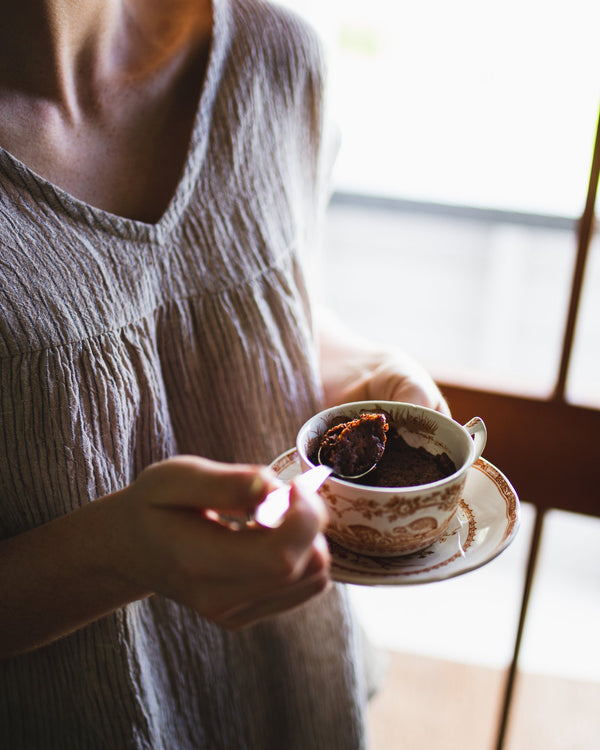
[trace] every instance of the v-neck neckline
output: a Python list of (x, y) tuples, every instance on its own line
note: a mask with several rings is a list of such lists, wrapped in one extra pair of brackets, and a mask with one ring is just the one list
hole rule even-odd
[(228, 48), (230, 0), (212, 0), (213, 10), (212, 36), (209, 48), (206, 70), (200, 92), (185, 158), (179, 178), (172, 195), (163, 213), (156, 222), (149, 222), (116, 214), (86, 202), (37, 173), (16, 157), (0, 147), (0, 163), (12, 168), (23, 182), (29, 183), (33, 180), (46, 203), (51, 206), (57, 205), (73, 219), (102, 227), (107, 233), (141, 241), (159, 241), (162, 236), (169, 234), (178, 223), (195, 187), (197, 177), (204, 163), (209, 137), (211, 113), (218, 90), (223, 68), (223, 60)]

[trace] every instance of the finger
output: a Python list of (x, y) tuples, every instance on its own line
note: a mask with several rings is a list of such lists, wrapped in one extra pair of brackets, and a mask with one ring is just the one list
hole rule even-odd
[[(329, 521), (329, 516), (327, 507), (318, 492), (318, 490), (332, 471), (329, 467), (322, 466), (299, 475), (292, 482), (292, 487), (296, 488), (298, 494), (309, 504), (320, 519), (321, 529), (325, 528)], [(313, 473), (319, 473), (316, 478)], [(315, 478), (318, 483), (315, 487)]]
[(328, 578), (331, 561), (327, 543), (323, 535), (318, 535), (312, 546), (312, 553), (307, 565), (296, 580), (291, 580), (284, 577), (267, 577), (254, 572), (250, 575), (248, 563), (242, 570), (233, 571), (232, 575), (205, 577), (190, 586), (181, 576), (176, 579), (178, 589), (175, 598), (182, 603), (195, 609), (201, 614), (216, 622), (220, 622), (238, 612), (248, 610), (259, 603), (267, 602), (282, 596), (289, 590), (294, 590), (302, 581), (315, 580), (323, 577)]
[[(319, 499), (294, 487), (290, 490), (290, 508), (279, 529), (249, 528), (233, 531), (210, 520), (204, 511), (213, 504), (206, 496), (215, 477), (219, 477), (219, 491), (226, 493), (222, 488), (234, 485), (236, 477), (243, 477), (242, 486), (248, 492), (248, 480), (257, 474), (254, 466), (249, 473), (245, 467), (226, 467), (192, 457), (179, 457), (156, 466), (157, 472), (146, 472), (138, 491), (138, 497), (146, 490), (152, 489), (152, 501), (143, 503), (154, 516), (147, 519), (149, 532), (168, 564), (165, 576), (168, 580), (165, 585), (181, 592), (185, 589), (191, 593), (201, 581), (204, 588), (212, 580), (230, 602), (243, 602), (294, 582), (300, 578), (310, 558), (314, 539), (326, 522)], [(263, 481), (269, 484), (271, 478), (263, 475)], [(221, 504), (227, 506), (228, 502), (221, 499)]]
[(217, 622), (221, 627), (231, 630), (246, 627), (268, 617), (287, 611), (301, 605), (310, 599), (326, 590), (331, 584), (327, 568), (323, 568), (303, 577), (296, 583), (277, 592), (270, 592), (268, 596), (261, 599), (234, 609), (219, 618)]
[(449, 411), (446, 403), (438, 389), (432, 383), (429, 390), (419, 383), (407, 380), (400, 383), (398, 383), (392, 393), (392, 400), (401, 401), (427, 407), (441, 412), (445, 414)]
[(291, 505), (283, 524), (278, 529), (246, 528), (235, 531), (210, 521), (203, 515), (185, 510), (156, 507), (155, 512), (160, 514), (158, 521), (162, 538), (177, 541), (171, 552), (173, 569), (179, 571), (180, 585), (192, 590), (201, 582), (213, 581), (231, 601), (244, 601), (265, 594), (269, 591), (295, 582), (302, 576), (316, 549), (321, 556), (323, 566), (328, 564), (328, 552), (317, 539), (323, 522), (321, 514), (313, 509), (312, 503), (294, 489), (291, 493)]
[(303, 488), (298, 478), (298, 483), (293, 480), (290, 486), (290, 503), (289, 508), (284, 519), (283, 528), (290, 527), (301, 520), (309, 524), (317, 531), (321, 531), (325, 529), (328, 523), (328, 512), (326, 506), (318, 493)]
[(241, 464), (228, 464), (194, 456), (176, 456), (148, 467), (140, 478), (142, 488), (148, 490), (149, 502), (156, 507), (163, 506), (196, 509), (203, 508), (252, 511), (275, 485), (274, 474), (264, 466)]
[(243, 529), (237, 532), (237, 538), (233, 539), (234, 548), (229, 559), (238, 559), (249, 576), (254, 576), (256, 580), (264, 581), (267, 586), (274, 582), (287, 583), (298, 580), (302, 576), (312, 556), (318, 551), (324, 565), (329, 565), (329, 550), (322, 534), (328, 523), (327, 511), (321, 499), (314, 492), (306, 492), (292, 483), (289, 489), (289, 506), (278, 526), (274, 528), (265, 528), (258, 526)]
[(310, 599), (326, 590), (330, 583), (326, 578), (304, 583), (296, 591), (289, 593), (278, 599), (262, 603), (241, 611), (222, 620), (217, 621), (218, 625), (227, 630), (237, 630), (255, 624), (260, 621), (288, 611), (302, 605)]
[[(271, 591), (295, 585), (298, 582), (314, 575), (319, 575), (329, 570), (331, 562), (330, 551), (323, 532), (327, 522), (327, 516), (320, 498), (311, 498), (292, 486), (290, 505), (284, 524), (276, 529), (251, 528), (235, 533), (234, 546), (227, 558), (227, 571), (223, 569), (223, 559), (220, 555), (215, 562), (219, 567), (215, 574), (217, 579), (221, 573), (223, 586), (229, 586), (228, 592), (237, 602), (248, 602), (253, 599), (271, 595)], [(231, 535), (223, 538), (225, 542), (231, 541)]]
[(446, 400), (443, 397), (435, 409), (444, 415), (450, 417), (452, 416), (450, 408)]
[(324, 503), (316, 493), (304, 490), (292, 482), (289, 494), (289, 506), (279, 525), (268, 533), (266, 540), (270, 550), (268, 554), (272, 557), (282, 553), (285, 560), (284, 567), (288, 568), (287, 576), (296, 579), (310, 557), (313, 543), (318, 535), (325, 530), (328, 522), (328, 515)]

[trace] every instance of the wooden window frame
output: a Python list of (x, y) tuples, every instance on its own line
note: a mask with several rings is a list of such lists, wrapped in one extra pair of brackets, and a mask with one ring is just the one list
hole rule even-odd
[(503, 750), (507, 731), (522, 638), (546, 512), (555, 509), (600, 517), (600, 410), (569, 404), (565, 394), (587, 261), (595, 223), (595, 206), (600, 170), (600, 118), (599, 114), (585, 207), (577, 226), (577, 250), (560, 360), (554, 392), (551, 398), (543, 400), (465, 387), (449, 383), (440, 384), (456, 419), (462, 423), (478, 412), (484, 418), (488, 429), (487, 458), (506, 472), (521, 499), (533, 505), (536, 511), (513, 654), (505, 685), (502, 709), (498, 728), (496, 749)]

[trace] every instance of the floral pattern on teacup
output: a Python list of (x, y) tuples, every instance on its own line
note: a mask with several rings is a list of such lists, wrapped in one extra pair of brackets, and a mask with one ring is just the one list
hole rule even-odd
[(340, 497), (338, 493), (327, 485), (322, 486), (319, 493), (327, 503), (329, 510), (339, 518), (349, 512), (354, 512), (369, 520), (376, 518), (385, 518), (388, 522), (393, 523), (400, 518), (404, 518), (426, 508), (436, 508), (441, 511), (448, 511), (457, 505), (466, 480), (465, 478), (458, 484), (454, 484), (435, 492), (412, 496), (396, 495), (381, 501), (369, 497), (361, 496), (354, 498)]
[(438, 539), (447, 526), (447, 522), (440, 528), (436, 519), (432, 517), (424, 517), (415, 520), (405, 525), (396, 526), (387, 531), (381, 531), (369, 526), (358, 524), (343, 526), (332, 524), (328, 527), (327, 533), (330, 538), (347, 549), (359, 551), (364, 554), (408, 554), (424, 549)]
[[(351, 570), (357, 568), (366, 573), (384, 576), (388, 574), (393, 577), (401, 575), (410, 576), (414, 573), (414, 567), (417, 561), (427, 561), (433, 554), (437, 562), (429, 566), (425, 565), (420, 571), (428, 572), (445, 566), (464, 556), (466, 551), (470, 549), (475, 538), (477, 527), (474, 515), (470, 506), (462, 499), (460, 505), (460, 511), (467, 529), (466, 536), (459, 542), (457, 550), (455, 544), (445, 546), (450, 538), (460, 535), (460, 526), (448, 526), (432, 544), (422, 549), (411, 552), (403, 552), (395, 556), (386, 555), (382, 556), (373, 551), (369, 554), (352, 550), (338, 542), (328, 532), (329, 544), (337, 566), (348, 566)], [(447, 550), (447, 554), (442, 554), (439, 550)], [(432, 553), (435, 547), (437, 554)]]

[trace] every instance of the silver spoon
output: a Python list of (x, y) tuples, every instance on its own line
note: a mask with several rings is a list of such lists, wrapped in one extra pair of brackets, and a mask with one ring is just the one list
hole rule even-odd
[[(213, 510), (207, 511), (207, 516), (211, 519), (232, 530), (240, 530), (248, 526), (258, 525), (269, 528), (277, 528), (282, 522), (284, 516), (289, 507), (289, 497), (291, 486), (289, 482), (285, 482), (278, 480), (279, 486), (267, 494), (255, 511), (246, 515), (236, 515), (218, 512)], [(295, 477), (293, 481), (301, 490), (308, 492), (316, 492), (323, 483), (333, 472), (332, 467), (321, 465), (312, 468)]]
[[(264, 527), (275, 528), (280, 525), (289, 505), (290, 483), (282, 483), (279, 487), (269, 493), (255, 511), (244, 518), (211, 512), (210, 516), (232, 529), (240, 529), (249, 525), (258, 524)], [(316, 492), (326, 479), (332, 474), (339, 478), (352, 481), (362, 478), (375, 469), (383, 453), (385, 445), (385, 440), (377, 453), (375, 461), (366, 470), (350, 475), (337, 472), (333, 467), (322, 460), (322, 444), (320, 445), (317, 456), (318, 465), (299, 475), (293, 480), (303, 491)]]
[[(269, 528), (275, 528), (280, 525), (284, 515), (289, 507), (289, 499), (290, 487), (289, 483), (285, 483), (269, 493), (248, 520), (249, 523), (254, 522)], [(318, 457), (319, 465), (302, 473), (294, 479), (294, 483), (301, 489), (308, 492), (316, 492), (330, 475), (349, 480), (357, 479), (366, 475), (376, 467), (377, 461), (367, 470), (353, 476), (345, 476), (334, 472), (333, 468), (320, 460), (320, 448)]]
[[(332, 466), (334, 475), (342, 479), (352, 481), (362, 478), (374, 470), (381, 459), (385, 450), (389, 426), (384, 414), (376, 413), (365, 413), (356, 418), (339, 424), (328, 429), (321, 440), (317, 454), (317, 462), (321, 465)], [(359, 461), (355, 460), (358, 454)]]
[[(291, 487), (289, 483), (282, 483), (282, 485), (269, 493), (255, 511), (250, 521), (255, 521), (262, 526), (273, 528), (279, 526), (285, 513), (289, 506), (289, 496)], [(302, 490), (308, 492), (316, 492), (333, 471), (331, 467), (324, 465), (311, 468), (294, 479), (294, 483)]]
[(323, 462), (321, 456), (322, 446), (320, 446), (318, 451), (317, 458), (318, 463), (322, 466), (325, 466), (331, 469), (331, 473), (335, 476), (339, 478), (351, 481), (361, 478), (365, 476), (375, 469), (378, 463), (379, 458), (367, 469), (363, 472), (352, 475), (347, 475), (336, 472), (327, 464)]

